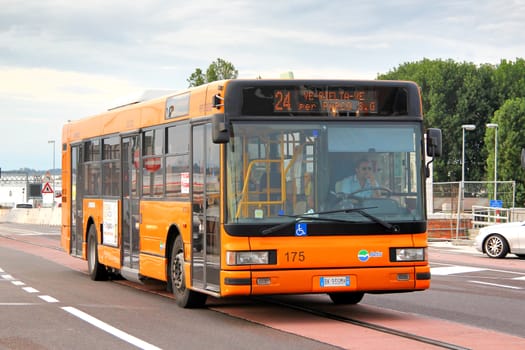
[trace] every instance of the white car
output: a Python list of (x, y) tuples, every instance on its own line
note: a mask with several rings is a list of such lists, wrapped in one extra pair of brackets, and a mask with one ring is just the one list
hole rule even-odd
[(509, 253), (514, 254), (521, 258), (525, 258), (525, 221), (520, 222), (514, 222), (502, 224), (497, 224), (481, 228), (475, 240), (475, 248), (481, 252), (492, 258), (504, 258)]

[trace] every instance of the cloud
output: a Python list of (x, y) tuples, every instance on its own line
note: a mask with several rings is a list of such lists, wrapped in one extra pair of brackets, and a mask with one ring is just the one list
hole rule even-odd
[[(187, 87), (187, 79), (196, 68), (206, 69), (211, 62), (219, 58), (232, 62), (238, 70), (240, 78), (278, 78), (282, 72), (292, 71), (297, 78), (372, 79), (404, 63), (428, 58), (497, 64), (502, 59), (514, 60), (525, 52), (525, 0), (498, 1), (446, 0), (432, 2), (416, 0), (371, 1), (341, 0), (326, 1), (312, 0), (262, 1), (240, 0), (221, 2), (206, 0), (179, 1), (167, 0), (130, 1), (126, 0), (24, 0), (1, 0), (0, 25), (0, 117), (7, 135), (0, 140), (0, 149), (14, 149), (0, 157), (0, 166), (16, 168), (22, 166), (40, 167), (49, 151), (44, 146), (49, 139), (60, 139), (61, 125), (69, 119), (74, 119), (100, 112), (122, 96), (134, 94), (147, 88), (182, 89)], [(19, 160), (28, 158), (30, 164), (21, 164)], [(15, 153), (23, 150), (33, 150), (27, 153)]]
[(42, 68), (22, 68), (0, 67), (0, 76), (2, 77), (0, 85), (0, 94), (2, 98), (15, 100), (22, 104), (37, 107), (43, 104), (61, 106), (74, 105), (79, 109), (88, 109), (92, 106), (100, 105), (123, 94), (138, 90), (140, 88), (127, 81), (108, 76)]

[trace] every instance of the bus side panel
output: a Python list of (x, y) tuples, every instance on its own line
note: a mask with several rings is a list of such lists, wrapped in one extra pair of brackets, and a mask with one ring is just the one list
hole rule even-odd
[[(167, 245), (167, 236), (171, 226), (175, 225), (182, 237), (184, 243), (188, 245), (191, 241), (192, 225), (192, 217), (191, 202), (149, 201), (141, 201), (140, 206), (141, 217), (142, 219), (140, 226), (140, 250), (141, 254), (140, 263), (140, 274), (146, 276), (163, 280), (167, 280), (166, 271), (167, 257), (170, 249)], [(185, 249), (186, 251), (191, 252), (191, 249)]]
[(190, 242), (191, 236), (191, 224), (192, 220), (191, 205), (189, 202), (147, 201), (140, 201), (141, 222), (140, 227), (140, 249), (141, 253), (146, 253), (161, 256), (166, 256), (166, 242), (168, 231), (171, 225), (176, 225), (179, 230), (184, 242)]
[(121, 252), (120, 247), (115, 247), (104, 245), (98, 245), (98, 250), (99, 262), (109, 267), (112, 267), (117, 269), (121, 269)]
[(163, 281), (167, 281), (166, 268), (167, 260), (163, 257), (146, 254), (139, 254), (139, 268), (141, 276), (146, 276), (152, 278)]

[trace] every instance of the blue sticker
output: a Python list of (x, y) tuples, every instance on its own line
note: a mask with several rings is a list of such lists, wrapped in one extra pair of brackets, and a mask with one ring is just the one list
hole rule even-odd
[(305, 223), (297, 223), (295, 227), (295, 235), (298, 236), (306, 236), (307, 234), (307, 224)]

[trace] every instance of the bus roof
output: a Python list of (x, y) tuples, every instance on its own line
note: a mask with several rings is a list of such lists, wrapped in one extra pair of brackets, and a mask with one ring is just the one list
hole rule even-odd
[[(131, 132), (152, 126), (193, 117), (202, 117), (218, 113), (224, 112), (224, 103), (233, 107), (230, 111), (230, 115), (242, 115), (241, 107), (243, 103), (243, 92), (251, 88), (265, 87), (278, 89), (284, 87), (314, 87), (319, 90), (325, 86), (328, 90), (332, 87), (351, 87), (357, 90), (395, 88), (406, 89), (408, 98), (412, 99), (408, 103), (411, 115), (421, 116), (421, 101), (418, 87), (415, 83), (406, 81), (358, 80), (288, 79), (233, 79), (218, 81), (180, 91), (160, 90), (151, 90), (121, 103), (107, 111), (97, 115), (69, 122), (63, 128), (63, 143), (78, 142), (84, 139), (106, 135)], [(175, 109), (175, 117), (168, 116), (171, 109)]]

